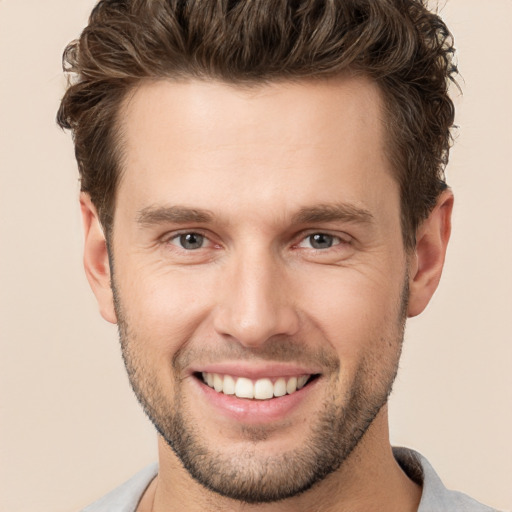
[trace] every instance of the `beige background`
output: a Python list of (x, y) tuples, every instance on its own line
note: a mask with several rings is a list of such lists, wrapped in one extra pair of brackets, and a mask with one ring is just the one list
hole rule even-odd
[[(60, 71), (60, 55), (66, 43), (78, 34), (84, 24), (93, 0), (0, 0), (0, 313), (1, 345), (0, 368), (0, 510), (7, 512), (60, 512), (77, 510), (156, 458), (154, 432), (133, 398), (122, 367), (115, 328), (102, 322), (82, 271), (77, 176), (70, 137), (57, 129), (53, 120), (65, 84)], [(449, 487), (458, 488), (497, 508), (512, 509), (512, 234), (510, 153), (512, 146), (512, 71), (511, 0), (451, 0), (443, 10), (460, 46), (459, 63), (465, 79), (463, 99), (457, 99), (460, 131), (447, 176), (456, 193), (454, 233), (442, 284), (427, 313), (409, 323), (401, 372), (391, 402), (392, 442), (416, 448), (428, 457)]]

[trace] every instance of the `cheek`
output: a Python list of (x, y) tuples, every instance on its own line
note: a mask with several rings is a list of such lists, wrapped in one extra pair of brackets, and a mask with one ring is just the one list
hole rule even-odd
[(330, 275), (310, 277), (303, 280), (301, 288), (304, 299), (304, 311), (311, 323), (321, 330), (324, 337), (333, 347), (342, 361), (358, 360), (363, 353), (370, 350), (382, 351), (389, 345), (382, 340), (395, 341), (400, 334), (401, 300), (403, 282), (404, 278), (383, 273), (363, 273), (350, 269), (333, 269)]
[(130, 265), (116, 266), (115, 281), (125, 320), (132, 332), (136, 333), (138, 338), (143, 338), (147, 348), (151, 347), (162, 355), (166, 353), (172, 354), (189, 339), (208, 314), (210, 305), (214, 299), (211, 293), (215, 288), (206, 274), (187, 272), (176, 270), (156, 270), (148, 266), (137, 267)]

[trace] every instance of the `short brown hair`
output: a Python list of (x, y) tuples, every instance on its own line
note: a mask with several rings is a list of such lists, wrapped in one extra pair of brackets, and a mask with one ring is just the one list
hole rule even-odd
[(71, 42), (64, 51), (63, 66), (73, 77), (56, 116), (60, 126), (72, 130), (83, 191), (89, 193), (107, 233), (111, 230), (115, 204), (116, 186), (120, 176), (122, 147), (117, 119), (122, 101), (133, 87), (143, 79), (177, 78), (215, 79), (231, 83), (249, 84), (328, 77), (348, 71), (365, 74), (379, 85), (384, 97), (388, 154), (400, 188), (403, 239), (406, 247), (414, 247), (416, 229), (433, 208), (440, 193), (445, 187), (444, 172), (451, 143), (450, 131), (454, 120), (454, 106), (448, 95), (448, 87), (456, 72), (452, 36), (439, 16), (427, 9), (425, 0), (101, 0), (92, 11), (88, 24), (78, 40)]

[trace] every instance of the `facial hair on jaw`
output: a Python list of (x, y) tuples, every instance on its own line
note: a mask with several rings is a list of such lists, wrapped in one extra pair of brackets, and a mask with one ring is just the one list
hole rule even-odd
[[(358, 444), (389, 397), (396, 376), (403, 340), (408, 299), (408, 281), (407, 276), (397, 309), (396, 332), (394, 339), (381, 338), (382, 346), (394, 345), (395, 351), (378, 383), (374, 381), (375, 369), (382, 367), (382, 359), (379, 354), (367, 354), (356, 373), (352, 387), (346, 391), (343, 401), (335, 392), (340, 362), (336, 354), (320, 350), (315, 353), (300, 353), (302, 345), (290, 339), (274, 340), (264, 358), (270, 360), (296, 361), (300, 359), (319, 362), (331, 375), (331, 394), (324, 402), (306, 442), (294, 450), (272, 456), (259, 456), (257, 443), (272, 434), (262, 429), (246, 429), (247, 439), (253, 442), (234, 458), (233, 454), (223, 454), (210, 445), (187, 414), (193, 406), (180, 392), (181, 368), (185, 368), (191, 353), (177, 351), (172, 362), (175, 380), (173, 400), (169, 400), (169, 393), (162, 389), (157, 377), (137, 354), (136, 347), (144, 347), (140, 336), (132, 331), (116, 286), (112, 272), (112, 287), (123, 358), (131, 386), (144, 411), (158, 432), (175, 453), (183, 466), (194, 479), (207, 489), (227, 498), (248, 503), (269, 503), (292, 497), (306, 491), (339, 468)], [(253, 353), (245, 351), (245, 359), (256, 357)], [(259, 351), (257, 357), (263, 357)], [(247, 350), (239, 347), (238, 351)]]

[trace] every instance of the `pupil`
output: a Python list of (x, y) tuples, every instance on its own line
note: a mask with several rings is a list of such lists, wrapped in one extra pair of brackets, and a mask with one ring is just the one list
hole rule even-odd
[(191, 250), (197, 249), (201, 247), (203, 243), (204, 238), (202, 235), (195, 233), (189, 233), (180, 236), (180, 243), (183, 248)]
[(323, 234), (319, 233), (321, 234), (315, 234), (311, 236), (311, 244), (313, 248), (318, 249), (322, 249), (329, 248), (332, 246), (333, 242), (333, 237), (329, 235)]

